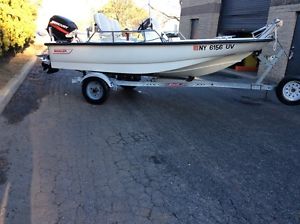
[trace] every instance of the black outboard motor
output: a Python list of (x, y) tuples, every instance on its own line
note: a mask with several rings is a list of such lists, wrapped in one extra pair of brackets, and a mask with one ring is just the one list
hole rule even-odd
[[(48, 25), (46, 29), (52, 39), (53, 36), (55, 42), (68, 43), (72, 42), (73, 38), (72, 32), (78, 29), (77, 25), (72, 21), (64, 17), (56, 15), (55, 15), (50, 18)], [(42, 66), (45, 71), (46, 69), (48, 74), (54, 73), (59, 71), (60, 70), (56, 68), (52, 68), (49, 55), (39, 55), (42, 60)]]
[(50, 18), (47, 28), (47, 30), (50, 36), (53, 36), (55, 41), (60, 42), (71, 42), (73, 39), (73, 37), (69, 37), (65, 36), (77, 29), (78, 29), (77, 25), (72, 21), (68, 19), (61, 16), (55, 15)]

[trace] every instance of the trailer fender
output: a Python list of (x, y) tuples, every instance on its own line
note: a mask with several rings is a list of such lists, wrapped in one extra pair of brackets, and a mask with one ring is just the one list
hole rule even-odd
[(89, 78), (95, 77), (100, 79), (106, 82), (106, 83), (110, 88), (113, 87), (113, 83), (112, 82), (105, 74), (98, 72), (87, 72), (87, 74), (82, 78), (81, 83), (84, 83), (85, 80)]

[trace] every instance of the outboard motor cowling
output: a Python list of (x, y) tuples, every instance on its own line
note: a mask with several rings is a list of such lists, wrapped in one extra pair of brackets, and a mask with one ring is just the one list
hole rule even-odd
[(50, 18), (47, 28), (47, 30), (50, 36), (53, 36), (55, 41), (62, 42), (71, 42), (73, 38), (67, 35), (78, 29), (77, 25), (72, 21), (64, 17), (56, 15), (55, 15)]

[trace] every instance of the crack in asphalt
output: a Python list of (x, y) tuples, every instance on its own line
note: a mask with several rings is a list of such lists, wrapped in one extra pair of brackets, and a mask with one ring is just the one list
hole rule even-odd
[(73, 72), (62, 71), (52, 76), (39, 75), (37, 67), (25, 82), (0, 119), (0, 169), (5, 166), (6, 183), (10, 183), (9, 200), (6, 210), (6, 223), (19, 223), (20, 219), (26, 223), (87, 223), (91, 224), (102, 223), (114, 224), (131, 223), (205, 223), (209, 224), (222, 223), (244, 224), (255, 223), (297, 223), (300, 216), (298, 206), (300, 183), (297, 172), (299, 168), (299, 138), (299, 113), (293, 109), (274, 107), (275, 103), (263, 102), (247, 96), (241, 99), (249, 102), (236, 104), (233, 94), (229, 90), (221, 94), (217, 91), (197, 93), (193, 90), (152, 90), (145, 89), (134, 98), (123, 97), (120, 91), (112, 92), (113, 96), (108, 103), (97, 107), (85, 103), (80, 95), (80, 87), (69, 87), (67, 75), (76, 76)]

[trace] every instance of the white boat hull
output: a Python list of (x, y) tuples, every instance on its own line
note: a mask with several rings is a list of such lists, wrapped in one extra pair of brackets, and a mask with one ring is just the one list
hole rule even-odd
[(142, 75), (151, 74), (155, 75), (181, 77), (194, 76), (196, 77), (212, 73), (232, 65), (240, 61), (255, 51), (261, 50), (264, 45), (271, 40), (258, 40), (253, 38), (245, 39), (236, 39), (228, 41), (214, 39), (210, 40), (186, 41), (167, 43), (130, 43), (75, 43), (65, 44), (53, 43), (45, 44), (48, 46), (51, 64), (53, 68), (78, 70), (87, 71), (95, 71), (105, 73), (128, 74), (137, 74)]

